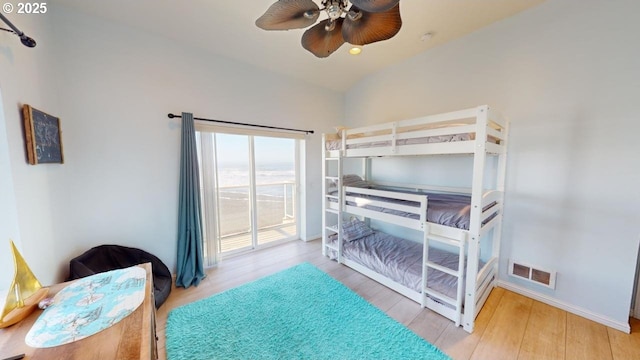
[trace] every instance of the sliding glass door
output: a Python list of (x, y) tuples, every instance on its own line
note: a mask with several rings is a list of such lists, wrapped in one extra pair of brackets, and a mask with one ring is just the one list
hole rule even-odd
[(231, 134), (216, 132), (199, 132), (198, 141), (200, 153), (201, 183), (203, 198), (203, 215), (205, 246), (205, 257), (215, 257), (216, 253), (228, 255), (257, 248), (266, 244), (298, 238), (297, 218), (298, 160), (298, 139), (239, 134)]
[(251, 235), (252, 231), (251, 196), (251, 178), (249, 148), (250, 143), (248, 137), (243, 135), (221, 134), (215, 134), (216, 142), (215, 151), (217, 160), (218, 190), (218, 212), (220, 216), (219, 230), (221, 235), (220, 242), (221, 252), (223, 253), (235, 250), (251, 248), (253, 244)]
[(289, 238), (297, 234), (296, 217), (296, 152), (295, 140), (291, 139), (260, 137), (254, 137), (256, 180), (256, 212), (258, 228), (257, 239), (258, 245), (264, 244), (285, 238)]

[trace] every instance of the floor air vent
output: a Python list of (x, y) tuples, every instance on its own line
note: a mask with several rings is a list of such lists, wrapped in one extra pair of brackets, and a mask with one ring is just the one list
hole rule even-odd
[(509, 275), (520, 278), (550, 288), (555, 289), (555, 285), (556, 271), (551, 271), (538, 269), (526, 264), (520, 263), (510, 260), (509, 263)]

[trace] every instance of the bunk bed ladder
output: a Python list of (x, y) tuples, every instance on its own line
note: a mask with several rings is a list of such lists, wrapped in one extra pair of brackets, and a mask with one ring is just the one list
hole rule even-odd
[[(423, 259), (427, 259), (423, 264), (423, 293), (421, 305), (425, 307), (429, 297), (433, 297), (439, 301), (444, 302), (454, 307), (456, 314), (454, 320), (456, 326), (460, 326), (462, 320), (462, 316), (464, 289), (465, 265), (464, 267), (465, 257), (465, 239), (459, 240), (437, 235), (425, 231), (425, 238), (423, 250)], [(457, 247), (459, 258), (458, 265), (458, 269), (454, 270), (436, 263), (428, 260), (429, 246), (430, 241), (438, 242), (450, 246)], [(429, 288), (428, 279), (428, 275), (430, 268), (439, 271), (457, 278), (456, 298), (451, 298), (435, 290)]]
[[(326, 152), (323, 147), (323, 162), (322, 166), (323, 182), (322, 187), (323, 197), (322, 222), (323, 226), (322, 231), (322, 252), (323, 256), (327, 256), (330, 249), (338, 253), (337, 259), (340, 264), (342, 261), (342, 233), (336, 230), (342, 228), (342, 221), (343, 201), (344, 197), (342, 185), (342, 156), (334, 157), (327, 157)], [(328, 185), (331, 181), (337, 185), (337, 196), (330, 194)], [(329, 236), (337, 233), (338, 239), (338, 245), (330, 244)], [(337, 210), (330, 207), (330, 202), (333, 200), (337, 205)], [(329, 162), (337, 162), (335, 167), (329, 166)], [(330, 174), (331, 168), (335, 168), (336, 174)], [(333, 224), (330, 223), (332, 218), (338, 218)], [(323, 145), (326, 140), (323, 135)], [(334, 216), (328, 215), (333, 214)]]
[(480, 239), (482, 204), (482, 197), (484, 185), (484, 176), (487, 153), (487, 147), (488, 119), (489, 107), (485, 105), (477, 108), (476, 131), (473, 159), (473, 169), (471, 202), (469, 232), (469, 240), (467, 262), (467, 270), (465, 296), (464, 329), (469, 333), (473, 332), (476, 310), (477, 290), (477, 271), (479, 263), (480, 247)]

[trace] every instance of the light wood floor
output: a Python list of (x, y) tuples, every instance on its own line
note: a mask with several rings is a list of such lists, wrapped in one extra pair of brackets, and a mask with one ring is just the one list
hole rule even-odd
[(321, 241), (304, 242), (294, 241), (226, 260), (216, 268), (209, 270), (208, 275), (198, 287), (173, 289), (167, 301), (157, 312), (158, 347), (161, 359), (166, 359), (165, 346), (165, 330), (167, 314), (171, 309), (274, 273), (302, 262), (309, 262), (341, 282), (398, 321), (402, 323), (455, 359), (605, 359), (640, 359), (640, 320), (631, 319), (632, 334), (626, 334), (544, 304), (501, 288), (494, 289), (477, 319), (474, 334), (468, 334), (460, 327), (455, 327), (451, 321), (429, 310), (358, 273), (321, 255)]

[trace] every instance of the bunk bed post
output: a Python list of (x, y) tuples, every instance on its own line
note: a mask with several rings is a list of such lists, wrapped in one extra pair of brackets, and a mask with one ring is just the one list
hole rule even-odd
[[(367, 157), (363, 157), (365, 158), (362, 158), (362, 169), (363, 179), (368, 182), (370, 182), (372, 178), (371, 173), (371, 158)], [(364, 221), (367, 226), (371, 226), (371, 222), (369, 218), (364, 217)]]
[(427, 280), (428, 276), (429, 242), (429, 238), (428, 238), (430, 231), (429, 225), (427, 221), (428, 196), (425, 196), (420, 205), (420, 218), (421, 226), (423, 233), (423, 253), (422, 270), (421, 303), (421, 307), (424, 308), (427, 306), (427, 294), (426, 290), (428, 285)]
[(372, 159), (370, 158), (363, 158), (363, 166), (362, 171), (364, 180), (369, 181), (371, 181), (372, 177), (371, 173)]
[(341, 145), (340, 156), (346, 156), (346, 151), (347, 147), (346, 143), (347, 137), (347, 131), (346, 129), (342, 129), (341, 132)]
[(392, 154), (395, 154), (397, 151), (396, 144), (397, 146), (397, 128), (398, 124), (397, 122), (393, 122), (392, 125), (392, 131), (391, 142), (392, 142), (391, 146), (391, 150)]
[(338, 263), (343, 263), (342, 255), (343, 251), (343, 230), (342, 232), (343, 224), (343, 213), (345, 210), (346, 205), (344, 189), (343, 182), (343, 154), (341, 153), (337, 159), (338, 165), (337, 163), (338, 191), (338, 217), (337, 221), (338, 235), (338, 247), (337, 252), (338, 254), (337, 259)]
[(326, 134), (323, 134), (322, 137), (322, 195), (322, 255), (327, 256), (326, 248), (328, 236), (327, 231), (327, 207), (326, 203), (327, 199), (326, 197), (327, 191), (327, 179), (326, 181), (327, 173), (327, 167), (326, 160), (327, 162), (325, 143), (326, 145)]
[(456, 327), (460, 326), (463, 320), (463, 315), (462, 311), (463, 307), (463, 299), (465, 290), (463, 287), (463, 283), (462, 279), (466, 278), (466, 274), (464, 274), (465, 264), (465, 256), (466, 246), (468, 234), (463, 233), (459, 240), (460, 242), (458, 262), (458, 274), (459, 274), (457, 282), (456, 303), (457, 319), (456, 317), (455, 323)]
[(479, 261), (479, 251), (482, 207), (483, 183), (486, 158), (487, 126), (488, 126), (488, 106), (485, 105), (477, 107), (475, 140), (473, 164), (473, 172), (470, 216), (468, 253), (467, 258), (466, 281), (464, 319), (463, 326), (466, 331), (470, 333), (473, 331), (476, 309), (476, 299), (477, 273)]

